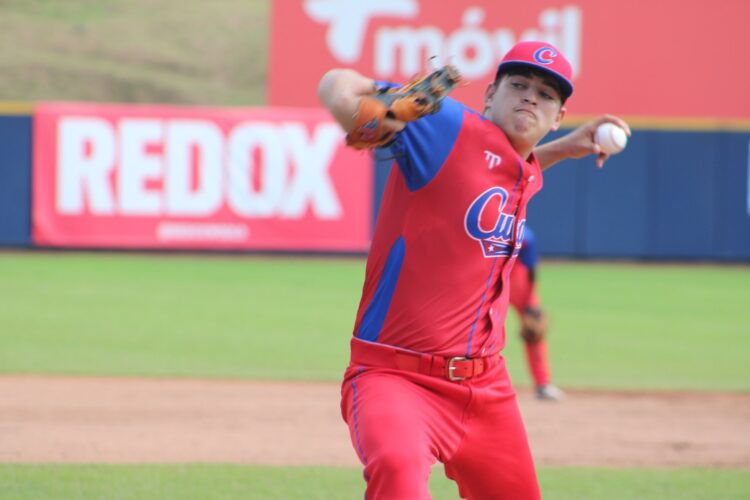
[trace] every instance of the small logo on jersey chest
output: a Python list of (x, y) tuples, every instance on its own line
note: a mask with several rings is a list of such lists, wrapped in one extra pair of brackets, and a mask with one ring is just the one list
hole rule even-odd
[(502, 158), (498, 155), (488, 150), (484, 150), (484, 158), (488, 165), (489, 169), (492, 169), (497, 166), (501, 164)]
[[(465, 230), (471, 238), (478, 241), (486, 258), (517, 255), (520, 250), (525, 223), (525, 219), (516, 223), (516, 215), (504, 212), (508, 201), (508, 193), (504, 188), (496, 186), (487, 190), (477, 197), (468, 208), (465, 218)], [(493, 210), (496, 205), (497, 209)]]

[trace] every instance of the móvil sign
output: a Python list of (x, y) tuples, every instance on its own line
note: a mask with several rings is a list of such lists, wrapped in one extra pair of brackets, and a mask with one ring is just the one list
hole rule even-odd
[(523, 3), (491, 0), (439, 2), (419, 0), (303, 0), (297, 2), (273, 1), (268, 96), (269, 105), (317, 106), (316, 85), (323, 73), (331, 67), (350, 67), (376, 79), (405, 83), (416, 74), (429, 72), (434, 64), (453, 63), (463, 74), (466, 84), (451, 95), (477, 110), (482, 108), (484, 89), (494, 76), (498, 61), (517, 41), (534, 39), (549, 42), (561, 50), (572, 64), (575, 93), (567, 105), (572, 115), (593, 115), (607, 112), (625, 116), (750, 119), (750, 93), (734, 92), (731, 99), (716, 99), (716, 76), (730, 74), (734, 82), (750, 82), (750, 70), (742, 51), (750, 45), (750, 31), (745, 28), (750, 14), (750, 3), (739, 0), (709, 1), (610, 2), (597, 0), (530, 0)]

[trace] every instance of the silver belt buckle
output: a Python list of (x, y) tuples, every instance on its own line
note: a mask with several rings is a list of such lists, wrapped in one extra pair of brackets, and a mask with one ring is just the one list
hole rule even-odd
[(459, 381), (464, 380), (468, 377), (460, 376), (454, 376), (453, 371), (457, 368), (453, 365), (457, 361), (461, 361), (468, 360), (471, 358), (463, 357), (453, 357), (448, 360), (447, 376), (450, 381)]

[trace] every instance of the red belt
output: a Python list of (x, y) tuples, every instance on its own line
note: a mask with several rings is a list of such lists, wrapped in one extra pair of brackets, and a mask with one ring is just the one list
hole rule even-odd
[(458, 381), (467, 379), (477, 376), (498, 364), (500, 357), (498, 353), (492, 356), (472, 358), (460, 357), (446, 357), (401, 349), (394, 346), (364, 341), (352, 337), (351, 346), (351, 360), (353, 364), (360, 364), (405, 370), (445, 378), (452, 381)]

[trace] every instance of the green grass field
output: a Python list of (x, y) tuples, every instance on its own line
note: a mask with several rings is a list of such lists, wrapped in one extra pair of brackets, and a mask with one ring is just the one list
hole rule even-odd
[[(349, 339), (363, 276), (363, 258), (305, 258), (215, 255), (7, 252), (0, 254), (0, 372), (12, 373), (338, 380), (346, 363)], [(750, 338), (747, 334), (750, 268), (741, 267), (560, 263), (544, 263), (540, 273), (541, 293), (552, 320), (551, 356), (556, 380), (565, 388), (594, 388), (750, 391), (750, 364), (746, 363)], [(218, 499), (241, 498), (266, 499), (361, 498), (363, 487), (359, 469), (258, 467), (214, 464), (121, 466), (105, 465), (30, 465), (0, 464), (0, 499)], [(750, 497), (750, 473), (746, 470), (683, 469), (666, 470), (624, 469), (540, 468), (539, 476), (546, 499), (738, 499)], [(520, 387), (528, 383), (520, 340), (511, 332), (506, 353), (513, 378)], [(432, 475), (431, 490), (435, 499), (457, 498), (456, 487), (439, 472)], [(511, 314), (508, 331), (515, 332), (517, 323)]]
[[(0, 372), (80, 374), (338, 380), (347, 362), (348, 347), (363, 278), (364, 259), (309, 259), (277, 257), (46, 253), (0, 253)], [(750, 311), (750, 267), (660, 266), (548, 263), (540, 270), (540, 291), (551, 318), (551, 354), (556, 381), (565, 387), (750, 391), (750, 366), (748, 362)], [(512, 376), (518, 386), (528, 383), (514, 315), (510, 312), (507, 354)]]
[[(349, 500), (362, 497), (364, 485), (359, 471), (353, 469), (292, 467), (287, 468), (205, 465), (107, 466), (102, 465), (82, 466), (26, 466), (12, 465), (0, 466), (0, 492), (4, 500), (57, 500), (63, 498), (77, 499), (138, 500), (149, 498), (164, 500), (222, 500), (239, 499), (264, 500), (294, 499), (317, 500)], [(546, 500), (626, 500), (630, 499), (649, 500), (684, 499), (709, 500), (746, 499), (750, 494), (748, 471), (688, 469), (677, 470), (553, 468), (543, 468), (539, 474), (540, 485)], [(440, 473), (434, 473), (429, 486), (434, 500), (458, 499), (457, 488)]]

